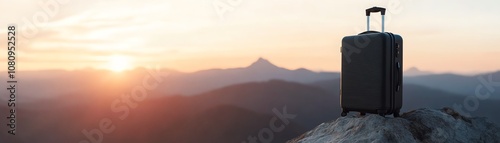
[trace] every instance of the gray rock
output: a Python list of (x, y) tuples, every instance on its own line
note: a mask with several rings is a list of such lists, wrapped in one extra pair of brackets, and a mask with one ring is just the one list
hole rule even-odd
[(348, 143), (353, 142), (398, 142), (411, 143), (430, 142), (434, 143), (451, 142), (463, 142), (461, 143), (478, 142), (496, 143), (500, 142), (500, 128), (491, 122), (486, 121), (486, 118), (470, 117), (465, 117), (461, 115), (449, 108), (444, 108), (439, 110), (424, 108), (405, 113), (399, 118), (384, 117), (374, 114), (369, 114), (365, 116), (353, 116), (341, 117), (334, 121), (329, 123), (323, 123), (312, 130), (294, 139), (287, 142), (292, 143), (331, 143), (344, 142)]

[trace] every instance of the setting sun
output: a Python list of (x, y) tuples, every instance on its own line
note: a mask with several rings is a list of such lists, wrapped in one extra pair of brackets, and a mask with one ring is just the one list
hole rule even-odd
[(125, 70), (131, 69), (132, 67), (131, 63), (130, 58), (125, 56), (119, 55), (113, 55), (109, 57), (108, 62), (107, 69), (108, 69), (115, 72), (121, 72)]

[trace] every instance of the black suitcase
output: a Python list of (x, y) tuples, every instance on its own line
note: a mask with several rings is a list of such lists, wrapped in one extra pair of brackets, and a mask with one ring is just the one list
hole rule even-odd
[[(377, 7), (366, 9), (367, 23), (367, 31), (353, 36), (347, 36), (342, 39), (342, 45), (341, 49), (342, 55), (341, 82), (340, 89), (340, 97), (342, 112), (341, 116), (346, 116), (349, 111), (358, 111), (362, 116), (366, 113), (375, 113), (383, 116), (392, 114), (398, 118), (402, 103), (402, 70), (403, 48), (403, 41), (400, 35), (384, 32), (384, 22), (385, 8)], [(382, 16), (382, 32), (369, 31), (370, 12), (381, 12)]]

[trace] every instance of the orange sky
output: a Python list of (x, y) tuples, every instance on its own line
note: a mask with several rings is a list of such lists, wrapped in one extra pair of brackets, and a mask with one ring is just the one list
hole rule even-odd
[[(440, 72), (452, 72), (463, 73), (493, 71), (500, 69), (500, 40), (499, 17), (500, 11), (497, 7), (500, 3), (494, 0), (468, 1), (392, 0), (388, 1), (378, 0), (347, 1), (335, 0), (277, 0), (273, 1), (257, 0), (242, 0), (229, 3), (225, 0), (209, 0), (155, 1), (151, 0), (135, 1), (91, 0), (18, 0), (8, 1), (9, 5), (0, 5), (1, 13), (0, 25), (17, 24), (20, 30), (18, 51), (19, 69), (24, 70), (58, 69), (109, 68), (113, 65), (123, 65), (115, 68), (127, 69), (143, 66), (158, 66), (185, 71), (193, 71), (211, 68), (226, 68), (247, 66), (259, 57), (263, 57), (282, 67), (293, 69), (301, 67), (319, 71), (340, 71), (340, 41), (343, 36), (356, 34), (364, 30), (366, 25), (364, 9), (376, 5), (388, 8), (386, 30), (402, 35), (404, 39), (404, 69), (415, 66), (425, 70)], [(230, 10), (219, 16), (213, 3), (221, 4)], [(0, 28), (1, 45), (6, 45), (6, 28)], [(379, 30), (379, 16), (373, 16), (372, 29)], [(27, 23), (33, 23), (37, 32), (30, 31)], [(49, 4), (53, 3), (47, 12), (43, 3)], [(6, 48), (2, 48), (1, 52), (5, 53)], [(3, 57), (0, 61), (5, 62)]]

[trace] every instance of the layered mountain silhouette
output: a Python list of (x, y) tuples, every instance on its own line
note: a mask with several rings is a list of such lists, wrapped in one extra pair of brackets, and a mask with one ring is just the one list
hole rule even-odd
[(424, 71), (419, 70), (417, 67), (412, 67), (404, 71), (404, 75), (407, 76), (417, 76), (428, 75), (433, 74), (432, 72)]
[(207, 93), (196, 95), (195, 101), (197, 105), (212, 106), (222, 104), (233, 105), (261, 113), (272, 114), (272, 109), (281, 109), (285, 107), (287, 108), (288, 112), (299, 115), (293, 121), (306, 128), (311, 128), (327, 119), (336, 118), (340, 113), (338, 109), (338, 97), (328, 93), (320, 88), (297, 83), (278, 80), (271, 80), (264, 82), (255, 82), (239, 84), (217, 89)]
[[(286, 69), (275, 65), (263, 58), (260, 58), (248, 66), (239, 68), (202, 70), (197, 72), (187, 73), (166, 69), (160, 70), (170, 74), (163, 81), (155, 91), (165, 95), (195, 95), (219, 88), (235, 84), (250, 82), (258, 82), (276, 79), (306, 84), (336, 79), (340, 77), (339, 72), (316, 72), (301, 68), (293, 70)], [(21, 71), (20, 73), (23, 77), (18, 85), (32, 90), (19, 90), (27, 98), (23, 102), (29, 101), (33, 99), (43, 99), (57, 97), (89, 90), (104, 90), (113, 91), (117, 94), (124, 92), (139, 83), (148, 73), (147, 69), (139, 68), (134, 70), (123, 73), (121, 77), (109, 71), (88, 69), (71, 71), (56, 70), (36, 71)], [(423, 72), (415, 68), (411, 68), (405, 72), (404, 82), (442, 90), (460, 95), (469, 95), (474, 96), (476, 88), (482, 84), (478, 77), (482, 77), (486, 80), (490, 74), (496, 82), (500, 81), (500, 72), (486, 73), (473, 76), (468, 76), (453, 74), (432, 74), (428, 72)], [(490, 92), (490, 98), (500, 99), (500, 86), (489, 86), (486, 90), (482, 89), (482, 93)], [(81, 85), (88, 85), (92, 84), (93, 87)], [(0, 77), (4, 81), (6, 77)], [(0, 97), (0, 99), (6, 99), (6, 97)]]
[(167, 79), (167, 83), (172, 83), (171, 86), (167, 86), (164, 93), (169, 94), (178, 94), (191, 95), (205, 92), (217, 88), (239, 83), (265, 81), (273, 79), (278, 79), (301, 83), (308, 83), (320, 80), (338, 78), (340, 73), (330, 72), (315, 72), (302, 68), (294, 70), (290, 70), (276, 66), (267, 60), (260, 57), (258, 60), (246, 67), (242, 68), (220, 69), (205, 70), (192, 73), (182, 73), (174, 74)]
[[(324, 89), (331, 89), (337, 87), (338, 79), (329, 83), (325, 81), (317, 83), (305, 84), (280, 80), (272, 80), (260, 82), (252, 82), (233, 85), (192, 96), (152, 96), (147, 100), (137, 103), (137, 108), (131, 109), (130, 115), (122, 121), (118, 119), (118, 114), (110, 110), (110, 105), (115, 98), (102, 98), (103, 94), (89, 96), (93, 102), (85, 102), (73, 105), (65, 105), (64, 102), (81, 97), (77, 95), (70, 98), (57, 98), (50, 100), (46, 100), (46, 104), (40, 103), (28, 106), (19, 106), (19, 123), (23, 125), (17, 128), (22, 134), (15, 136), (1, 135), (11, 143), (37, 142), (78, 142), (86, 137), (81, 133), (83, 129), (90, 130), (98, 127), (99, 120), (106, 118), (112, 119), (117, 128), (113, 133), (104, 136), (104, 142), (191, 142), (239, 142), (246, 141), (249, 136), (257, 136), (261, 129), (269, 128), (269, 122), (274, 116), (273, 109), (282, 110), (286, 107), (287, 112), (296, 116), (284, 130), (274, 134), (273, 142), (283, 142), (297, 136), (323, 123), (338, 118), (340, 114), (340, 109), (338, 92), (330, 92)], [(462, 96), (435, 89), (431, 89), (424, 86), (408, 84), (404, 86), (404, 101), (403, 112), (422, 107), (439, 108), (463, 103)], [(488, 100), (480, 103), (480, 107), (475, 111), (469, 113), (473, 116), (479, 116), (488, 117), (488, 121), (499, 122), (500, 118), (496, 114), (496, 108), (500, 101), (496, 100)], [(81, 95), (96, 94), (90, 91)], [(1, 126), (0, 130), (6, 130), (6, 126)], [(54, 137), (54, 133), (64, 138)], [(350, 112), (350, 116), (356, 114)]]
[[(488, 97), (486, 98), (500, 99), (500, 71), (496, 72), (476, 75), (472, 76), (465, 76), (453, 74), (437, 74), (421, 76), (409, 77), (404, 77), (404, 82), (414, 84), (425, 86), (431, 88), (439, 89), (453, 93), (462, 95), (473, 96), (479, 96), (484, 95)], [(485, 95), (489, 93), (489, 96)]]
[[(239, 83), (265, 81), (273, 79), (277, 79), (301, 83), (309, 83), (321, 80), (338, 78), (340, 73), (334, 72), (316, 72), (301, 68), (294, 70), (290, 70), (276, 66), (264, 58), (260, 58), (248, 66), (240, 68), (220, 69), (215, 69), (205, 70), (189, 73), (180, 72), (169, 69), (161, 69), (162, 72), (168, 73), (168, 78), (164, 79), (155, 92), (159, 92), (165, 95), (193, 95), (203, 93), (215, 89)], [(32, 90), (20, 90), (21, 93), (27, 97), (23, 102), (30, 102), (33, 100), (59, 97), (62, 95), (77, 93), (90, 90), (104, 90), (117, 92), (113, 94), (118, 94), (125, 91), (142, 82), (142, 78), (150, 73), (144, 68), (137, 68), (137, 69), (118, 74), (109, 71), (89, 69), (71, 71), (57, 70), (33, 71), (22, 71), (18, 73), (24, 77), (20, 78), (19, 87), (26, 87)], [(7, 80), (6, 77), (0, 77), (3, 81)], [(0, 99), (6, 100), (6, 97), (0, 97)]]
[[(98, 103), (78, 104), (81, 106), (66, 106), (65, 108), (33, 109), (19, 107), (17, 112), (18, 120), (17, 135), (13, 136), (9, 135), (4, 132), (0, 133), (3, 142), (13, 143), (50, 142), (78, 142), (88, 138), (81, 132), (99, 129), (99, 124), (102, 119), (110, 119), (116, 128), (112, 133), (103, 135), (102, 142), (110, 142), (131, 143), (142, 142), (146, 143), (163, 142), (189, 143), (200, 142), (239, 142), (246, 141), (249, 136), (257, 136), (260, 130), (264, 128), (269, 128), (270, 121), (276, 115), (257, 112), (231, 105), (219, 104), (209, 107), (198, 106), (195, 101), (195, 97), (175, 96), (167, 96), (169, 97), (154, 98), (138, 103), (138, 107), (130, 110), (130, 114), (123, 121), (118, 118), (120, 114), (113, 112), (109, 109), (110, 104)], [(296, 136), (307, 130), (292, 120), (281, 132), (273, 134), (276, 142), (283, 142)], [(6, 131), (8, 126), (1, 126), (0, 129)], [(2, 107), (0, 110), (5, 111), (9, 110)], [(94, 133), (94, 138), (99, 138)], [(48, 105), (56, 107), (59, 105)], [(282, 110), (280, 106), (278, 110)], [(281, 124), (281, 120), (277, 123)]]
[[(19, 135), (10, 136), (0, 132), (0, 138), (9, 143), (48, 142), (77, 142), (86, 138), (81, 131), (98, 128), (99, 121), (104, 118), (110, 118), (116, 127), (115, 132), (104, 135), (103, 142), (239, 142), (248, 141), (248, 137), (257, 136), (264, 128), (269, 128), (270, 122), (276, 116), (273, 110), (282, 110), (286, 109), (288, 113), (296, 115), (282, 131), (273, 134), (273, 142), (283, 142), (312, 129), (322, 123), (332, 121), (340, 116), (339, 88), (340, 86), (339, 73), (331, 72), (316, 72), (305, 69), (288, 70), (275, 65), (267, 60), (261, 58), (248, 66), (241, 68), (207, 70), (190, 73), (184, 73), (171, 70), (162, 70), (170, 73), (156, 89), (148, 91), (148, 99), (137, 103), (137, 108), (130, 109), (130, 115), (124, 120), (117, 119), (120, 114), (111, 110), (112, 103), (123, 95), (130, 95), (131, 90), (142, 82), (144, 76), (149, 74), (147, 69), (137, 69), (120, 74), (97, 70), (61, 71), (32, 71), (22, 72), (19, 84), (20, 103), (18, 107), (19, 125)], [(483, 85), (477, 77), (484, 77), (487, 81), (490, 74), (493, 81), (499, 81), (499, 72), (472, 76), (466, 76), (450, 74), (436, 74), (405, 77), (403, 104), (403, 112), (425, 107), (430, 108), (452, 107), (456, 105), (461, 105), (463, 112), (472, 116), (487, 117), (488, 121), (500, 124), (500, 117), (496, 110), (500, 102), (495, 96), (500, 90), (497, 86), (491, 86), (492, 94), (489, 99), (478, 99), (477, 106), (473, 111), (464, 109), (465, 104), (472, 105), (468, 98), (478, 85)], [(0, 130), (7, 130), (7, 126), (0, 126)], [(491, 91), (486, 86), (481, 92)], [(2, 106), (0, 111), (9, 111)], [(5, 95), (0, 98), (5, 100)]]

